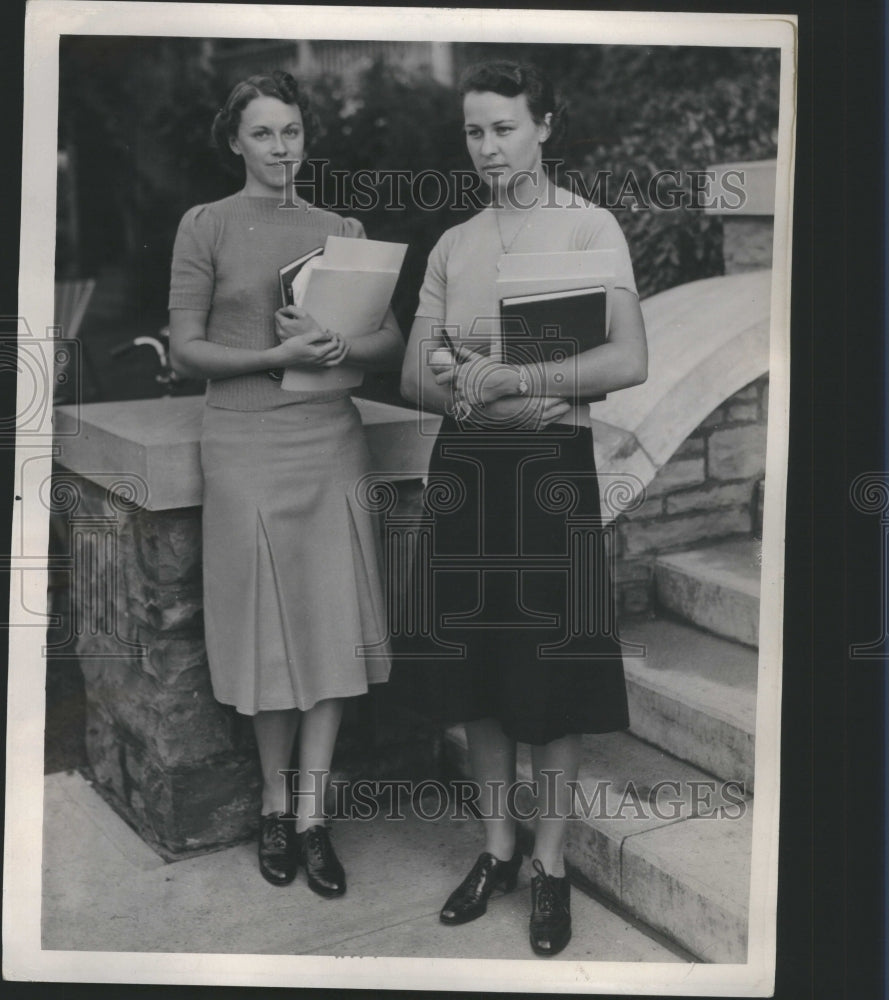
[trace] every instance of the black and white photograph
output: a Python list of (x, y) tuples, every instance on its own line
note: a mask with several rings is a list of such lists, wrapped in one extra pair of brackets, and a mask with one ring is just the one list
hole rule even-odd
[(790, 385), (791, 240), (797, 75), (796, 18), (734, 14), (159, 4), (32, 0), (27, 17), (21, 256), (10, 612), (15, 669), (9, 671), (4, 948), (5, 976), (74, 982), (772, 996), (776, 960), (784, 563)]

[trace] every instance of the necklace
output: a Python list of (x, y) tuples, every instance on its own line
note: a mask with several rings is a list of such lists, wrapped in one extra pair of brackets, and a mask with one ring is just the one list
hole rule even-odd
[[(504, 242), (503, 235), (497, 210), (493, 210), (495, 224), (503, 256), (508, 254), (518, 239), (522, 232), (526, 229), (530, 222), (532, 217), (540, 206), (539, 200), (532, 208), (528, 209), (525, 218), (519, 226), (508, 243)], [(498, 261), (497, 270), (501, 270), (501, 263)]]

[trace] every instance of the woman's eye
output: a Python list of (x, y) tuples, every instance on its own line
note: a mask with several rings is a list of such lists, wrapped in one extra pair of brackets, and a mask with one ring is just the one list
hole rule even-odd
[(497, 135), (503, 135), (507, 134), (512, 131), (511, 127), (501, 126), (496, 129)]

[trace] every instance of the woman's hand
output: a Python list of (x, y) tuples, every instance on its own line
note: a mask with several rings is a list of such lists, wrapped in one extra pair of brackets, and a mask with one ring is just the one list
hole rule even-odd
[(283, 342), (296, 336), (325, 333), (307, 310), (297, 306), (290, 305), (276, 310), (275, 316), (276, 334), (279, 340)]
[(437, 376), (450, 370), (454, 365), (454, 360), (451, 352), (448, 348), (439, 347), (429, 352), (427, 362), (433, 374)]
[(276, 334), (281, 342), (273, 349), (275, 367), (331, 367), (341, 363), (349, 352), (349, 344), (339, 335), (322, 329), (307, 311), (295, 306), (286, 306), (275, 313)]
[(322, 364), (323, 367), (333, 367), (344, 363), (350, 354), (351, 348), (351, 343), (337, 333), (331, 333), (332, 340), (337, 344), (338, 349), (325, 360)]
[(566, 416), (572, 408), (570, 403), (564, 399), (556, 397), (526, 396), (512, 396), (500, 397), (481, 409), (472, 409), (469, 421), (477, 426), (510, 428), (534, 431), (540, 430)]
[(435, 382), (439, 385), (452, 385), (456, 394), (474, 407), (486, 406), (500, 399), (519, 395), (519, 373), (517, 368), (491, 360), (458, 344), (456, 348), (457, 352), (457, 363), (446, 366), (435, 366)]

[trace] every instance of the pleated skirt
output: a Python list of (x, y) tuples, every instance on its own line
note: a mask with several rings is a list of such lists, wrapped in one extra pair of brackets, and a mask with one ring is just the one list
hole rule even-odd
[(271, 410), (243, 412), (205, 406), (200, 454), (204, 479), (203, 524), (203, 578), (206, 645), (215, 698), (249, 716), (261, 711), (309, 708), (323, 699), (355, 696), (367, 692), (369, 684), (387, 681), (390, 665), (381, 577), (381, 550), (376, 518), (356, 500), (356, 484), (370, 467), (361, 419), (350, 397), (330, 401), (304, 402)]
[(433, 449), (426, 492), (433, 522), (429, 565), (415, 570), (415, 587), (424, 573), (431, 611), (427, 633), (396, 637), (391, 696), (442, 723), (495, 718), (508, 737), (541, 746), (568, 734), (624, 730), (629, 723), (621, 644), (617, 635), (607, 532), (599, 522), (600, 504), (590, 429), (555, 425), (536, 433), (463, 431), (446, 419)]

